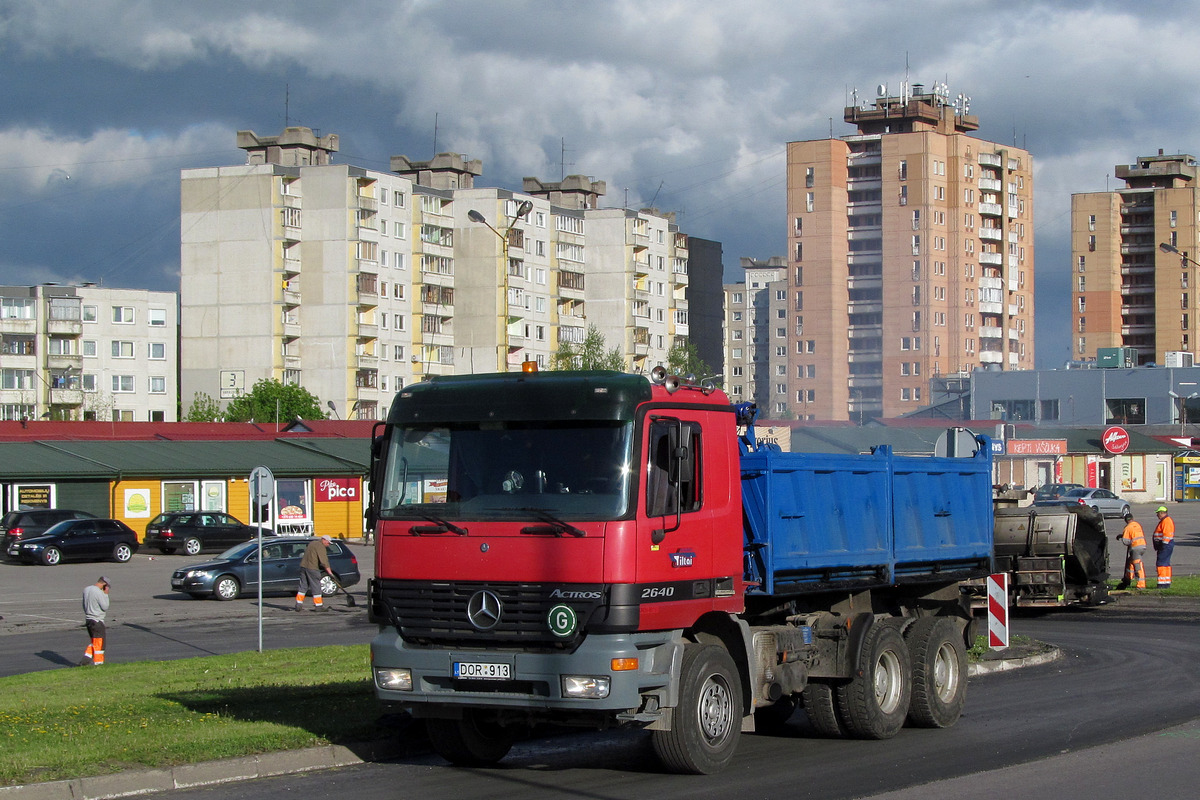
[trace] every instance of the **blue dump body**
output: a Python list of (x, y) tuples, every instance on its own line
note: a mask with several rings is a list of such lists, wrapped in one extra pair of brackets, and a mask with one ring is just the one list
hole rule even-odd
[(915, 457), (894, 455), (889, 446), (879, 446), (869, 455), (794, 453), (765, 448), (742, 453), (741, 464), (744, 513), (745, 575), (749, 593), (779, 595), (924, 583), (947, 583), (986, 575), (991, 571), (993, 531), (990, 441), (978, 435), (976, 454), (964, 457)]

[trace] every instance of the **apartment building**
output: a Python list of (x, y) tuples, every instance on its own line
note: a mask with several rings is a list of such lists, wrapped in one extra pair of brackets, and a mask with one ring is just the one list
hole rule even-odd
[(734, 402), (754, 402), (764, 418), (785, 419), (795, 407), (789, 400), (787, 373), (787, 302), (788, 292), (786, 259), (777, 255), (764, 261), (746, 257), (739, 259), (745, 274), (742, 281), (724, 286), (725, 319), (723, 326), (726, 344), (724, 386)]
[(1138, 364), (1163, 364), (1173, 360), (1169, 353), (1197, 353), (1197, 264), (1200, 197), (1195, 157), (1183, 154), (1165, 155), (1160, 149), (1157, 155), (1139, 157), (1134, 165), (1116, 165), (1115, 174), (1126, 186), (1115, 191), (1072, 194), (1072, 352), (1075, 359), (1095, 358), (1099, 348), (1135, 348)]
[(966, 374), (978, 367), (1011, 370), (1033, 368), (1034, 249), (1032, 159), (1026, 150), (991, 143), (969, 135), (980, 126), (964, 97), (951, 101), (945, 86), (906, 85), (894, 96), (883, 89), (874, 101), (845, 108), (844, 119), (858, 128), (855, 134), (838, 138), (792, 142), (787, 145), (788, 273), (788, 385), (793, 416), (861, 421), (902, 415), (928, 403), (930, 378)]
[(0, 287), (0, 418), (7, 420), (53, 419), (58, 420), (177, 421), (178, 398), (177, 387), (177, 295), (172, 292), (105, 288), (90, 284), (71, 286), (48, 284), (38, 286)]
[(388, 173), (331, 163), (338, 146), (336, 134), (319, 137), (306, 128), (290, 128), (277, 138), (238, 132), (248, 164), (182, 172), (181, 309), (181, 391), (186, 404), (196, 391), (227, 400), (265, 378), (300, 384), (347, 418), (376, 419), (385, 414), (393, 392), (424, 376), (518, 369), (526, 360), (545, 365), (563, 342), (581, 343), (590, 324), (598, 325), (610, 347), (620, 347), (629, 369), (644, 372), (663, 362), (674, 340), (688, 335), (688, 239), (665, 213), (597, 208), (605, 183), (577, 175), (552, 183), (528, 177), (521, 192), (474, 186), (483, 164), (449, 152), (424, 162), (393, 155)]

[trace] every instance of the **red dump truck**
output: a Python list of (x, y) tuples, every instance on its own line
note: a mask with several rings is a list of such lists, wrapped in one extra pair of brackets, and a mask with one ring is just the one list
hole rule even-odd
[(732, 405), (721, 391), (657, 372), (652, 378), (613, 372), (556, 372), (440, 377), (404, 388), (376, 430), (370, 480), (370, 518), (377, 537), (375, 576), (369, 588), (369, 614), (380, 629), (371, 646), (374, 683), (380, 701), (424, 720), (433, 749), (453, 763), (478, 766), (503, 759), (522, 730), (539, 723), (649, 729), (654, 750), (669, 771), (709, 774), (726, 767), (742, 733), (782, 724), (800, 704), (822, 733), (872, 739), (892, 737), (906, 723), (940, 728), (955, 723), (965, 703), (966, 669), (963, 631), (972, 613), (959, 582), (989, 574), (992, 559), (991, 450), (984, 436), (964, 458), (898, 457), (885, 446), (863, 455), (788, 453), (755, 442), (751, 407)]

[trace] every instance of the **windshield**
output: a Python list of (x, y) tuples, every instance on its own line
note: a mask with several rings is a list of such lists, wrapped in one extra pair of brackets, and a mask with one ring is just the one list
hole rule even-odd
[(382, 485), (378, 491), (381, 519), (436, 520), (543, 519), (545, 515), (577, 520), (615, 519), (626, 515), (632, 462), (632, 424), (615, 420), (591, 423), (481, 423), (399, 428), (392, 433)]

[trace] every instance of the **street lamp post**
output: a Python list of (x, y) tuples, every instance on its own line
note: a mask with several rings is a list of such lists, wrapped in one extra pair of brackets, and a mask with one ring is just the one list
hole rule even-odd
[(508, 372), (509, 332), (510, 319), (508, 275), (509, 271), (509, 236), (516, 223), (529, 214), (533, 207), (533, 203), (527, 199), (518, 205), (516, 213), (509, 221), (503, 232), (493, 227), (481, 213), (473, 209), (468, 211), (468, 219), (473, 222), (482, 224), (499, 237), (502, 247), (502, 278), (501, 291), (503, 295), (503, 337), (498, 358), (498, 372)]

